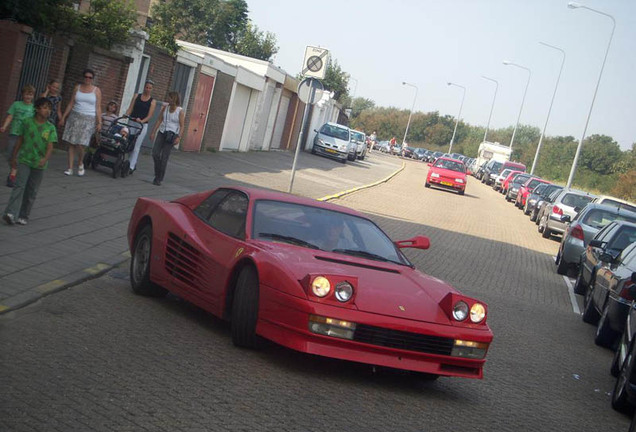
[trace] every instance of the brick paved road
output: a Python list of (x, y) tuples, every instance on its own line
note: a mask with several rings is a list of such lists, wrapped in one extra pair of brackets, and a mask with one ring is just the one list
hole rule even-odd
[(0, 316), (0, 430), (69, 430), (228, 431), (245, 430), (310, 431), (338, 430), (369, 431), (627, 431), (628, 419), (610, 410), (609, 397), (613, 381), (608, 372), (612, 353), (593, 345), (594, 330), (573, 313), (563, 279), (556, 275), (551, 258), (557, 248), (557, 241), (541, 239), (528, 219), (491, 189), (471, 180), (465, 197), (423, 187), (426, 165), (407, 162), (406, 170), (386, 184), (349, 195), (337, 202), (365, 211), (396, 240), (420, 233), (431, 236), (431, 250), (408, 252), (418, 268), (455, 284), (465, 293), (483, 298), (489, 305), (489, 321), (495, 335), (482, 381), (443, 378), (433, 383), (420, 382), (403, 373), (382, 371), (374, 374), (368, 366), (307, 356), (269, 344), (259, 352), (233, 348), (227, 325), (175, 297), (158, 300), (137, 297), (130, 293), (125, 264), (101, 277), (56, 294), (20, 310)]

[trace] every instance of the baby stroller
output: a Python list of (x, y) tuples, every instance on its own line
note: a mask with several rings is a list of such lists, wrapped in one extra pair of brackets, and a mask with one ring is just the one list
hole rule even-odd
[(112, 169), (112, 177), (116, 178), (121, 175), (121, 177), (127, 177), (130, 170), (130, 163), (128, 159), (128, 155), (134, 148), (136, 140), (143, 127), (141, 123), (134, 121), (126, 116), (115, 119), (106, 133), (100, 133), (98, 136), (98, 146), (93, 154), (87, 152), (84, 159), (84, 165), (96, 170), (99, 165), (108, 167)]

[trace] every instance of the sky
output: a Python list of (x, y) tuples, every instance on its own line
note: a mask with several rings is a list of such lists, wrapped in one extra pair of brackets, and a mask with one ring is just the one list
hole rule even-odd
[[(565, 50), (566, 57), (546, 130), (547, 136), (570, 135), (579, 140), (583, 133), (612, 29), (612, 19), (587, 9), (569, 9), (566, 0), (323, 0), (317, 2), (290, 0), (248, 0), (250, 18), (258, 29), (275, 33), (279, 50), (272, 62), (294, 76), (301, 70), (306, 45), (328, 48), (331, 56), (350, 76), (349, 95), (371, 99), (378, 106), (411, 109), (417, 89), (401, 84), (406, 81), (418, 87), (413, 110), (425, 112), (436, 111), (457, 117), (463, 94), (462, 88), (446, 85), (449, 81), (467, 88), (460, 119), (473, 125), (487, 126), (496, 84), (481, 77), (487, 76), (499, 82), (490, 128), (514, 126), (518, 117), (529, 72), (516, 66), (502, 64), (506, 60), (531, 69), (530, 80), (519, 123), (544, 128), (562, 61), (562, 53), (539, 43), (544, 42)], [(636, 0), (580, 0), (580, 4), (614, 16), (616, 27), (585, 136), (603, 134), (611, 136), (623, 150), (628, 150), (636, 140)]]

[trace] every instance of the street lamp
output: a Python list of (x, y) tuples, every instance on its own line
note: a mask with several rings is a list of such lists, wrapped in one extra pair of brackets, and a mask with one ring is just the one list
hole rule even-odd
[(542, 42), (538, 42), (541, 44), (550, 48), (560, 51), (562, 54), (562, 60), (558, 76), (546, 119), (540, 138), (530, 172), (531, 176), (534, 172), (545, 133), (550, 116), (553, 104), (556, 94), (559, 83), (565, 60), (566, 56), (565, 51), (562, 49), (552, 45)]
[(505, 65), (510, 65), (518, 67), (524, 69), (528, 72), (528, 77), (522, 100), (520, 107), (518, 116), (517, 120), (510, 143), (509, 148), (512, 149), (512, 147), (518, 126), (524, 103), (531, 76), (531, 70), (528, 68), (510, 61), (504, 60), (503, 63)]
[(601, 11), (593, 9), (575, 2), (568, 2), (568, 8), (574, 9), (579, 8), (586, 9), (608, 17), (612, 20), (613, 25), (604, 58), (590, 107), (583, 132), (578, 144), (573, 162), (566, 186), (566, 188), (570, 188), (573, 180), (582, 146), (589, 122), (599, 86), (612, 40), (616, 24), (614, 17)]
[(450, 142), (449, 149), (448, 153), (450, 154), (452, 149), (456, 132), (461, 115), (461, 113), (464, 101), (466, 91), (465, 87), (448, 81), (447, 85), (450, 86), (455, 86), (460, 88), (463, 89), (463, 94), (460, 106), (458, 115), (456, 119), (455, 125), (452, 137)]
[(410, 111), (406, 129), (403, 140), (402, 144), (405, 145), (408, 132), (411, 120), (412, 114), (416, 100), (418, 91), (418, 89), (416, 85), (405, 82), (402, 82), (402, 85), (406, 85), (415, 88), (415, 93), (411, 109)]
[(485, 132), (483, 142), (487, 141), (487, 135), (489, 128), (492, 115), (494, 107), (498, 89), (498, 81), (496, 80), (482, 75), (482, 78), (490, 81), (495, 83), (496, 85), (495, 92), (494, 94), (490, 112), (487, 125)]

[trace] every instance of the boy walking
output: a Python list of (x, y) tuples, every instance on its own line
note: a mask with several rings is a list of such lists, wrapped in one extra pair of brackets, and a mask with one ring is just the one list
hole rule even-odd
[[(0, 132), (4, 133), (10, 124), (11, 126), (9, 136), (7, 152), (8, 158), (10, 163), (13, 152), (13, 149), (17, 141), (21, 124), (24, 119), (33, 117), (34, 111), (33, 101), (35, 93), (35, 88), (31, 85), (25, 85), (22, 90), (22, 100), (13, 102), (8, 111), (6, 119), (0, 128)], [(12, 168), (7, 178), (7, 187), (13, 187), (15, 183), (16, 171)]]
[(28, 218), (42, 180), (43, 174), (53, 150), (53, 143), (57, 142), (56, 128), (48, 120), (52, 110), (52, 103), (45, 98), (39, 98), (35, 103), (35, 117), (27, 118), (22, 121), (17, 141), (11, 157), (11, 168), (17, 171), (16, 181), (2, 218), (9, 225), (16, 223), (23, 225), (27, 224)]

